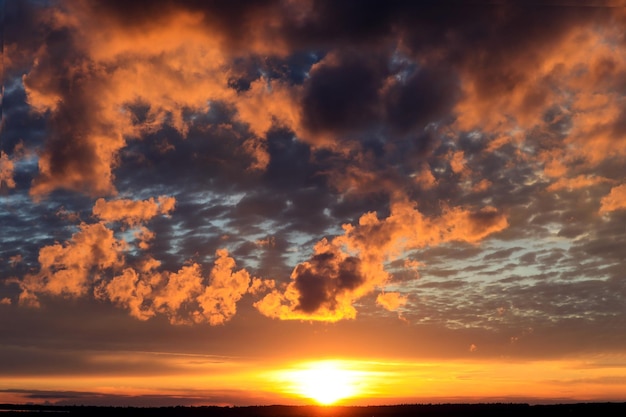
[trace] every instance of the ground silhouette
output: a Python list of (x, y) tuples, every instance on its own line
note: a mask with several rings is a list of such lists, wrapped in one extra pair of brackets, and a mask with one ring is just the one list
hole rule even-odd
[(257, 406), (235, 407), (202, 406), (198, 407), (115, 407), (35, 405), (0, 404), (0, 414), (4, 417), (26, 417), (45, 414), (59, 414), (70, 417), (81, 417), (85, 416), (96, 417), (209, 417), (406, 417), (410, 416), (427, 417), (518, 417), (603, 416), (626, 416), (626, 402), (624, 403), (588, 403), (545, 405), (513, 404), (422, 404), (383, 406), (365, 406), (361, 407), (343, 406)]

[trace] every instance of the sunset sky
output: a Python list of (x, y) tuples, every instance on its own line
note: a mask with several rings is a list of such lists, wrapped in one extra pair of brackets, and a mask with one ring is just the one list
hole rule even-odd
[(144, 0), (1, 0), (2, 117), (0, 131), (0, 402), (115, 405), (392, 404), (398, 403), (504, 401), (511, 402), (626, 401), (626, 10), (618, 1), (490, 0), (393, 1), (271, 0), (258, 1)]

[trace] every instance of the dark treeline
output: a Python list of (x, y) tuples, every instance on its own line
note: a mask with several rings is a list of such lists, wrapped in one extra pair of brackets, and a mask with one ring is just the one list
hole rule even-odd
[(0, 404), (0, 417), (26, 417), (34, 415), (55, 414), (72, 417), (94, 416), (121, 417), (273, 417), (402, 417), (406, 416), (431, 417), (514, 417), (531, 416), (535, 417), (578, 416), (617, 416), (621, 417), (626, 416), (626, 403), (589, 403), (546, 405), (512, 404), (435, 404), (349, 407), (339, 406), (324, 407), (318, 406), (256, 406), (234, 407), (203, 406), (193, 407), (124, 407), (78, 406), (30, 405)]

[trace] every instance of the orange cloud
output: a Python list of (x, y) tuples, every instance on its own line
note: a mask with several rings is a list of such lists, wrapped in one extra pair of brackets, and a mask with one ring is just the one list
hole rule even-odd
[(155, 312), (145, 303), (152, 294), (152, 286), (145, 276), (140, 276), (133, 268), (125, 268), (121, 275), (116, 276), (108, 282), (102, 282), (95, 290), (96, 299), (109, 300), (117, 305), (129, 310), (130, 315), (140, 320), (146, 320), (154, 316)]
[[(549, 146), (540, 149), (526, 148), (524, 152), (538, 151), (537, 155), (544, 165), (544, 173), (551, 177), (577, 177), (567, 183), (564, 178), (549, 186), (549, 191), (565, 188), (583, 187), (581, 169), (591, 172), (607, 158), (626, 159), (626, 143), (624, 139), (624, 116), (620, 87), (626, 65), (626, 53), (615, 45), (615, 34), (610, 31), (591, 30), (586, 26), (572, 25), (549, 43), (515, 55), (515, 59), (496, 69), (501, 78), (495, 77), (491, 80), (483, 80), (483, 74), (470, 65), (461, 72), (465, 95), (456, 105), (457, 118), (456, 127), (466, 131), (477, 129), (497, 136), (488, 149), (494, 151), (513, 136), (518, 136), (520, 130), (550, 136)], [(562, 131), (553, 132), (560, 124)]]
[(311, 259), (296, 266), (291, 275), (292, 280), (283, 294), (275, 290), (255, 304), (262, 314), (283, 319), (304, 319), (330, 321), (356, 317), (356, 309), (352, 306), (353, 302), (366, 280), (360, 259), (344, 253), (338, 248), (324, 239), (316, 244), (313, 255)]
[(154, 240), (156, 234), (144, 226), (140, 226), (135, 232), (134, 235), (138, 240), (138, 245), (140, 249), (145, 250), (149, 249), (150, 245), (150, 241)]
[[(394, 190), (397, 186), (392, 180), (367, 167), (368, 163), (367, 156), (361, 155), (360, 157), (362, 164), (349, 165), (342, 170), (338, 170), (332, 173), (329, 177), (330, 184), (340, 192), (346, 194), (361, 195), (365, 195), (369, 193), (386, 192)], [(366, 165), (366, 167), (358, 166), (360, 165)]]
[[(39, 175), (34, 181), (30, 191), (34, 198), (41, 198), (58, 187), (87, 193), (93, 196), (115, 195), (113, 168), (117, 166), (117, 156), (130, 140), (169, 124), (184, 135), (189, 128), (183, 116), (183, 110), (206, 112), (213, 100), (233, 104), (239, 111), (239, 117), (258, 136), (263, 136), (274, 122), (297, 127), (299, 117), (289, 88), (276, 83), (267, 86), (263, 80), (253, 83), (250, 90), (239, 95), (229, 84), (232, 72), (229, 66), (237, 51), (233, 49), (234, 39), (231, 29), (201, 10), (190, 10), (183, 7), (171, 7), (169, 11), (129, 26), (106, 6), (99, 6), (89, 2), (68, 2), (65, 13), (55, 9), (45, 20), (62, 37), (63, 48), (54, 43), (42, 45), (36, 53), (33, 67), (23, 80), (30, 106), (36, 111), (43, 113), (49, 112), (53, 132), (39, 158)], [(249, 29), (259, 42), (244, 42), (245, 53), (262, 52), (282, 53), (281, 41), (263, 42), (264, 36), (270, 36), (275, 19), (268, 9), (262, 13), (250, 12)], [(268, 157), (262, 145), (251, 141), (243, 150), (255, 158), (252, 169), (265, 169)], [(148, 109), (145, 120), (138, 122), (126, 108), (136, 104), (146, 105)]]
[(273, 318), (332, 321), (355, 318), (357, 311), (353, 305), (355, 301), (378, 288), (382, 288), (389, 281), (389, 275), (384, 268), (384, 262), (397, 258), (408, 250), (454, 241), (477, 242), (492, 234), (508, 227), (508, 222), (505, 216), (490, 206), (473, 212), (459, 207), (445, 208), (439, 217), (428, 218), (418, 211), (414, 202), (401, 198), (392, 203), (389, 217), (380, 221), (375, 213), (365, 213), (359, 220), (358, 225), (343, 225), (344, 233), (330, 241), (324, 239), (317, 243), (312, 257), (294, 268), (290, 281), (283, 290), (275, 289), (254, 305), (263, 314)]
[(564, 189), (571, 190), (588, 187), (602, 183), (611, 181), (607, 178), (595, 176), (580, 175), (574, 178), (560, 178), (555, 182), (548, 186), (546, 190), (549, 191), (556, 191)]
[(521, 45), (523, 49), (504, 56), (485, 54), (474, 54), (462, 68), (461, 75), (463, 94), (456, 106), (457, 117), (456, 126), (465, 131), (479, 129), (500, 135), (506, 135), (518, 128), (530, 129), (542, 121), (542, 117), (547, 109), (566, 100), (568, 96), (559, 84), (588, 61), (588, 51), (593, 50), (594, 42), (599, 39), (590, 35), (587, 27), (582, 28), (571, 24), (567, 28), (563, 27), (557, 35), (540, 43), (531, 37)]
[(382, 293), (377, 296), (376, 303), (385, 309), (391, 311), (395, 311), (399, 308), (405, 305), (408, 301), (408, 297), (404, 296), (397, 292), (388, 292), (386, 293)]
[(59, 296), (78, 297), (85, 295), (93, 283), (105, 269), (122, 266), (124, 262), (123, 252), (126, 248), (126, 242), (115, 238), (112, 231), (100, 223), (90, 225), (82, 223), (79, 231), (72, 236), (71, 240), (62, 245), (58, 243), (40, 248), (39, 257), (40, 271), (36, 274), (26, 275), (23, 280), (18, 282), (22, 290), (20, 297), (20, 303), (38, 306), (37, 294), (46, 294)]
[(415, 182), (425, 189), (432, 189), (437, 185), (437, 181), (432, 172), (430, 168), (427, 164), (424, 164), (419, 172), (413, 177)]
[(250, 87), (247, 91), (240, 93), (235, 103), (240, 120), (248, 124), (252, 132), (259, 137), (264, 137), (270, 128), (275, 124), (281, 125), (292, 129), (297, 132), (302, 130), (301, 125), (301, 118), (298, 101), (300, 93), (298, 88), (292, 87), (277, 81), (271, 81), (261, 78), (251, 83)]
[[(586, 25), (569, 25), (556, 37), (531, 49), (518, 51), (508, 60), (487, 70), (480, 63), (480, 55), (476, 56), (477, 62), (465, 62), (460, 72), (464, 94), (455, 107), (457, 116), (455, 127), (464, 131), (477, 130), (494, 137), (486, 150), (495, 153), (507, 142), (516, 147), (518, 156), (527, 161), (539, 162), (538, 174), (553, 180), (546, 191), (573, 190), (615, 181), (596, 174), (607, 161), (623, 165), (626, 161), (626, 113), (623, 109), (623, 97), (621, 91), (626, 63), (626, 53), (618, 45), (620, 35), (609, 29), (590, 28)], [(608, 212), (619, 206), (619, 187), (602, 201), (601, 212)]]
[[(13, 177), (14, 167), (14, 163), (5, 152), (0, 152), (0, 189), (5, 185), (9, 188), (15, 188), (16, 184)], [(1, 126), (0, 129), (1, 132)]]
[[(217, 252), (218, 258), (207, 282), (200, 265), (195, 263), (181, 268), (178, 272), (159, 271), (160, 261), (148, 256), (134, 266), (126, 264), (124, 253), (131, 244), (115, 238), (113, 230), (106, 227), (106, 222), (121, 222), (135, 228), (136, 246), (145, 251), (156, 234), (140, 224), (160, 215), (168, 215), (175, 207), (175, 198), (162, 196), (142, 201), (122, 200), (107, 201), (98, 198), (93, 208), (94, 215), (103, 221), (93, 224), (81, 223), (79, 232), (75, 233), (68, 242), (43, 247), (39, 253), (40, 272), (27, 275), (21, 280), (14, 280), (22, 290), (19, 299), (21, 304), (39, 306), (39, 295), (43, 294), (55, 296), (79, 297), (88, 295), (92, 290), (95, 297), (100, 300), (107, 300), (130, 311), (131, 316), (141, 320), (149, 319), (158, 313), (166, 315), (173, 324), (207, 322), (212, 325), (222, 324), (236, 314), (236, 303), (248, 291), (251, 279), (246, 270), (234, 271), (235, 262), (224, 249)], [(105, 271), (120, 271), (111, 278)]]
[(493, 184), (489, 179), (483, 178), (477, 183), (472, 187), (472, 191), (475, 192), (484, 192), (488, 190)]
[(205, 321), (212, 325), (217, 325), (222, 324), (231, 319), (236, 313), (236, 304), (248, 290), (251, 279), (249, 273), (244, 269), (234, 272), (235, 262), (233, 258), (228, 256), (228, 252), (223, 249), (216, 252), (218, 257), (211, 272), (209, 284), (197, 298), (202, 319), (199, 321)]
[(276, 287), (275, 281), (270, 279), (259, 279), (261, 278), (253, 278), (249, 287), (248, 292), (254, 295), (258, 295), (261, 294), (266, 293), (272, 290)]
[(176, 201), (174, 197), (161, 196), (156, 199), (150, 197), (148, 200), (138, 201), (127, 199), (122, 199), (110, 201), (106, 201), (102, 198), (97, 199), (92, 211), (93, 215), (108, 223), (111, 222), (121, 221), (131, 226), (135, 226), (139, 223), (146, 222), (159, 214), (168, 215), (174, 210)]
[(175, 273), (164, 272), (161, 276), (161, 281), (165, 282), (164, 286), (158, 290), (157, 294), (153, 297), (153, 303), (155, 311), (166, 314), (172, 324), (181, 324), (190, 322), (185, 313), (185, 311), (196, 308), (192, 305), (197, 297), (201, 292), (203, 287), (201, 269), (199, 264), (195, 263), (189, 266), (185, 266)]
[(371, 212), (364, 215), (360, 218), (358, 226), (344, 225), (345, 235), (336, 238), (341, 244), (345, 244), (348, 249), (356, 251), (374, 259), (378, 258), (383, 259), (395, 258), (406, 250), (431, 245), (436, 245), (449, 241), (457, 241), (476, 242), (491, 234), (502, 230), (509, 226), (506, 216), (493, 207), (486, 207), (476, 211), (471, 211), (461, 207), (444, 207), (441, 215), (434, 218), (427, 218), (417, 209), (415, 202), (401, 199), (391, 204), (390, 216), (383, 220), (379, 220), (376, 214)]
[(626, 183), (612, 188), (609, 194), (602, 198), (601, 202), (600, 213), (605, 213), (618, 210), (626, 209)]
[(452, 171), (456, 174), (466, 175), (468, 174), (465, 157), (463, 151), (456, 151), (450, 155), (450, 164)]
[(626, 157), (626, 143), (623, 139), (623, 132), (615, 131), (616, 127), (622, 123), (623, 114), (620, 95), (609, 92), (598, 92), (591, 94), (582, 92), (578, 94), (572, 107), (573, 113), (572, 117), (573, 125), (568, 141), (572, 146), (570, 158), (583, 158), (587, 165), (592, 167), (603, 161), (610, 156)]
[[(127, 302), (125, 306), (131, 311), (131, 315), (140, 318), (149, 318), (158, 312), (167, 315), (172, 324), (207, 323), (211, 325), (217, 325), (222, 324), (231, 319), (236, 313), (236, 304), (241, 298), (248, 291), (251, 279), (249, 273), (243, 269), (234, 272), (235, 263), (226, 250), (218, 250), (215, 264), (207, 280), (203, 275), (200, 265), (194, 264), (181, 268), (177, 273), (161, 272), (145, 272), (139, 278), (131, 274), (132, 284), (123, 294), (130, 294), (135, 304)], [(109, 292), (110, 301), (117, 302), (113, 294)], [(134, 294), (141, 295), (141, 304), (138, 299)], [(136, 305), (140, 305), (143, 309), (138, 309)]]
[[(203, 275), (201, 266), (196, 263), (184, 266), (177, 272), (159, 271), (160, 261), (148, 256), (134, 266), (127, 265), (124, 253), (130, 245), (123, 240), (116, 239), (113, 230), (106, 227), (104, 223), (121, 222), (136, 228), (135, 237), (139, 240), (138, 247), (143, 250), (149, 249), (149, 241), (155, 238), (155, 234), (140, 224), (160, 215), (168, 215), (174, 208), (176, 201), (173, 197), (162, 197), (139, 201), (121, 199), (108, 202), (101, 198), (94, 203), (93, 214), (103, 221), (93, 224), (82, 223), (79, 231), (67, 242), (43, 247), (39, 252), (40, 272), (27, 275), (21, 280), (12, 280), (21, 287), (20, 304), (39, 306), (38, 295), (44, 294), (56, 296), (77, 297), (85, 296), (92, 290), (96, 299), (108, 301), (128, 310), (130, 315), (140, 320), (146, 320), (158, 314), (165, 314), (173, 324), (208, 323), (212, 325), (222, 324), (231, 319), (237, 311), (236, 304), (244, 294), (274, 287), (272, 281), (256, 280), (252, 288), (250, 274), (244, 269), (235, 271), (235, 261), (224, 248), (217, 251), (217, 259), (208, 279)], [(108, 280), (106, 271), (116, 271), (123, 270)]]
[[(202, 271), (202, 267), (196, 263), (182, 267), (178, 272), (158, 271), (159, 262), (149, 257), (138, 269), (127, 267), (122, 273), (109, 280), (101, 280), (94, 290), (95, 297), (100, 300), (108, 301), (128, 310), (130, 315), (140, 320), (146, 320), (159, 314), (166, 315), (172, 324), (182, 324), (205, 323), (212, 325), (224, 324), (236, 314), (236, 304), (250, 289), (251, 277), (245, 269), (234, 270), (236, 265), (234, 259), (228, 255), (227, 250), (217, 250), (217, 260), (207, 279)], [(257, 279), (256, 286), (266, 288), (265, 283)]]

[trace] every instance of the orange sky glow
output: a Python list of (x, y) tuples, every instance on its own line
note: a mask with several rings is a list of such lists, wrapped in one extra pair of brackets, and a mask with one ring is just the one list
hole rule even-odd
[(626, 9), (621, 1), (393, 1), (272, 0), (244, 2), (181, 0), (0, 0), (2, 83), (0, 134), (0, 402), (138, 406), (313, 404), (365, 405), (452, 402), (530, 402), (626, 401)]
[[(519, 361), (505, 360), (455, 360), (424, 362), (390, 360), (323, 359), (271, 364), (248, 362), (215, 364), (200, 355), (190, 357), (173, 355), (159, 361), (164, 364), (177, 366), (177, 370), (165, 375), (148, 375), (111, 376), (103, 375), (81, 376), (19, 377), (3, 381), (0, 387), (6, 390), (0, 398), (2, 402), (25, 402), (24, 392), (11, 392), (10, 388), (17, 385), (36, 392), (85, 390), (99, 393), (101, 402), (108, 396), (121, 397), (110, 401), (135, 401), (145, 396), (158, 403), (160, 395), (169, 399), (192, 398), (195, 405), (208, 404), (231, 405), (233, 400), (210, 400), (219, 396), (238, 398), (242, 404), (268, 405), (275, 404), (303, 405), (312, 404), (371, 405), (416, 402), (440, 402), (509, 401), (541, 403), (559, 402), (620, 400), (623, 390), (625, 365), (614, 364), (623, 361), (623, 357), (585, 357), (568, 360)], [(93, 361), (132, 360), (127, 356), (164, 355), (144, 352), (136, 355), (119, 355), (115, 357), (94, 353)]]

